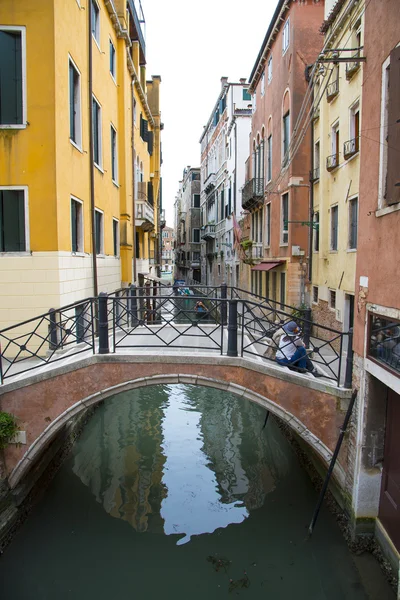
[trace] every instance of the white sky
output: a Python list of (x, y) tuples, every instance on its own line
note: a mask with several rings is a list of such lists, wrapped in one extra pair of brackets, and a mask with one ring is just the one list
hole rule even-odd
[(271, 19), (278, 0), (202, 0), (198, 3), (191, 0), (141, 0), (146, 22), (146, 53), (147, 65), (146, 72), (148, 80), (153, 75), (161, 75), (161, 109), (164, 126), (162, 137), (163, 163), (162, 167), (163, 189), (163, 206), (166, 210), (167, 226), (174, 226), (173, 205), (184, 168), (189, 165), (200, 167), (200, 147), (199, 140), (221, 89), (220, 77), (227, 76), (230, 82), (238, 82), (241, 77), (249, 78)]

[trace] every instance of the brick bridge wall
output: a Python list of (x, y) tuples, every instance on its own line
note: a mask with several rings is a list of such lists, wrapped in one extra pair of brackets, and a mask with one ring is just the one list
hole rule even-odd
[[(287, 423), (316, 451), (326, 464), (330, 460), (347, 407), (350, 391), (336, 388), (306, 375), (299, 375), (278, 367), (240, 358), (230, 358), (221, 356), (180, 355), (151, 356), (142, 354), (134, 356), (98, 355), (28, 377), (21, 381), (0, 386), (0, 409), (14, 414), (20, 421), (20, 429), (26, 431), (26, 445), (9, 445), (4, 452), (5, 469), (10, 486), (15, 488), (51, 441), (70, 419), (88, 407), (116, 394), (132, 388), (163, 383), (182, 383), (207, 386), (226, 391), (260, 404)], [(335, 474), (338, 484), (343, 487), (346, 471), (346, 449), (342, 448)]]

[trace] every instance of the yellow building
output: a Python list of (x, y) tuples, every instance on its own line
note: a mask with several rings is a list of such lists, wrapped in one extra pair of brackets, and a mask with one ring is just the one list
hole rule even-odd
[(363, 43), (364, 0), (346, 0), (337, 3), (327, 2), (325, 18), (322, 29), (325, 35), (325, 47), (315, 71), (313, 141), (314, 147), (313, 168), (313, 205), (314, 217), (312, 272), (312, 291), (314, 321), (334, 328), (348, 330), (353, 324), (357, 238), (360, 157), (360, 128), (362, 77), (361, 47)]
[[(3, 0), (0, 4), (0, 329), (55, 307), (63, 306), (102, 291), (111, 292), (134, 281), (135, 191), (138, 185), (135, 180), (137, 156), (142, 163), (142, 182), (153, 182), (155, 222), (157, 227), (160, 172), (160, 115), (158, 103), (159, 76), (146, 85), (144, 40), (141, 28), (143, 21), (133, 0), (36, 0), (34, 11), (30, 0)], [(144, 142), (137, 134), (140, 115), (148, 121), (153, 140)]]

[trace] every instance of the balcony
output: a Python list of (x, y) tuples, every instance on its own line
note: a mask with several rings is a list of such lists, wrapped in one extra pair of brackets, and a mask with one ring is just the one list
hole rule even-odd
[(263, 204), (264, 196), (264, 178), (254, 178), (246, 182), (242, 190), (242, 207), (246, 210), (256, 207)]
[(347, 160), (356, 154), (359, 150), (359, 137), (357, 137), (352, 139), (345, 142), (344, 143), (344, 156), (345, 160)]
[(135, 221), (136, 227), (140, 227), (144, 231), (148, 232), (154, 230), (154, 210), (152, 206), (145, 200), (141, 200), (137, 199), (135, 203), (136, 212), (135, 215)]
[(160, 228), (163, 229), (166, 225), (166, 224), (165, 209), (161, 210), (160, 219)]
[(327, 86), (327, 101), (330, 102), (339, 94), (339, 81), (337, 78), (336, 80)]
[(379, 364), (383, 367), (391, 371), (398, 376), (400, 375), (400, 322), (390, 318), (374, 314), (369, 314), (369, 340), (368, 357)]
[(339, 164), (339, 156), (338, 154), (335, 154), (328, 156), (326, 160), (326, 167), (329, 172), (330, 172), (337, 168)]
[(207, 224), (201, 232), (201, 239), (206, 240), (210, 240), (215, 239), (215, 224)]
[(216, 178), (216, 174), (214, 173), (210, 173), (204, 183), (204, 190), (206, 194), (208, 194), (215, 188)]
[(346, 80), (350, 81), (355, 74), (356, 74), (360, 67), (360, 62), (356, 62), (354, 61), (352, 62), (346, 63)]
[(320, 178), (320, 167), (318, 166), (313, 170), (311, 175), (311, 179), (313, 183), (317, 182)]

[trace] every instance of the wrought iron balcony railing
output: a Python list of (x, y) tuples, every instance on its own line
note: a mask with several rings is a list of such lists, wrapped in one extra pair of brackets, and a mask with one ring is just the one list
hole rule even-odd
[(383, 317), (375, 314), (370, 314), (369, 325), (369, 334), (368, 355), (374, 362), (378, 362), (389, 370), (393, 371), (398, 377), (400, 374), (400, 321), (396, 321), (387, 317)]
[(359, 138), (357, 137), (352, 139), (345, 142), (344, 143), (344, 157), (346, 160), (350, 158), (356, 154), (359, 150)]
[(214, 239), (215, 237), (215, 224), (207, 224), (201, 232), (201, 238), (204, 240), (210, 239)]
[(327, 101), (330, 102), (338, 95), (339, 91), (339, 80), (337, 79), (327, 86)]
[(360, 62), (352, 61), (353, 62), (346, 63), (346, 80), (350, 80), (356, 73), (359, 70), (360, 66)]
[(254, 178), (246, 182), (242, 190), (242, 207), (247, 210), (256, 206), (263, 203), (264, 195), (264, 178)]
[(330, 172), (337, 168), (339, 164), (339, 156), (337, 153), (327, 157), (326, 162), (326, 167), (329, 172)]

